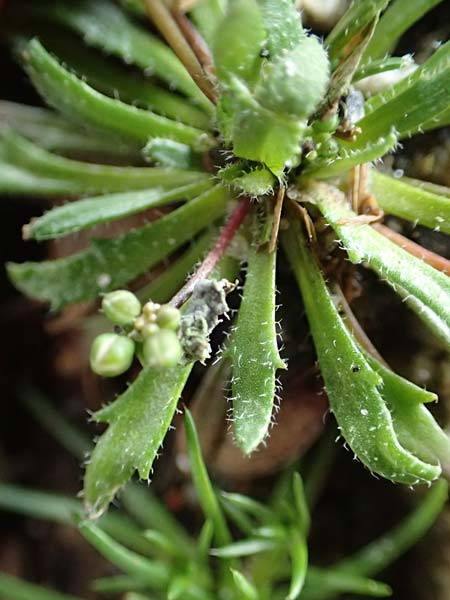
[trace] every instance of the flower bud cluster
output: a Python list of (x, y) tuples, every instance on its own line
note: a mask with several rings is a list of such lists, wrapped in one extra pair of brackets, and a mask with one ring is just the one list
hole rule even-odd
[(107, 294), (103, 297), (102, 306), (103, 314), (116, 326), (117, 332), (100, 334), (94, 341), (91, 349), (90, 360), (91, 368), (95, 373), (104, 377), (114, 377), (122, 374), (130, 368), (135, 354), (144, 366), (159, 368), (171, 368), (180, 362), (183, 352), (178, 336), (180, 325), (180, 313), (178, 309), (167, 304), (162, 305), (149, 301), (142, 308), (140, 301), (132, 292), (125, 290), (118, 290)]

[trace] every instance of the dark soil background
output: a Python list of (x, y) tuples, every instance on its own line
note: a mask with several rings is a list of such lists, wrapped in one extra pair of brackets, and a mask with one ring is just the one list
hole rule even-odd
[[(86, 411), (113, 397), (115, 389), (102, 387), (87, 374), (81, 334), (76, 329), (66, 328), (55, 335), (47, 309), (24, 298), (9, 285), (3, 267), (0, 276), (0, 381), (2, 393), (0, 427), (0, 479), (33, 488), (57, 491), (74, 496), (81, 487), (82, 470), (78, 460), (65, 451), (34, 419), (21, 401), (26, 385), (39, 390), (70, 420), (86, 430)], [(421, 492), (413, 493), (372, 477), (337, 444), (334, 459), (330, 466), (323, 492), (314, 515), (311, 545), (313, 563), (326, 564), (359, 547), (392, 526), (407, 512)], [(81, 539), (74, 529), (0, 512), (0, 569), (86, 598), (96, 597), (89, 590), (89, 580), (112, 571)], [(387, 361), (402, 372), (441, 394), (440, 415), (445, 421), (450, 404), (450, 362), (396, 297), (373, 277), (364, 275), (365, 292), (355, 305), (355, 309), (369, 334)], [(450, 598), (450, 517), (445, 513), (432, 532), (382, 577), (394, 586), (396, 600), (442, 600)], [(43, 210), (45, 203), (37, 199), (4, 197), (0, 204), (0, 262), (44, 258), (49, 247), (21, 241), (21, 226)], [(450, 152), (450, 135), (447, 130), (408, 141), (401, 157), (396, 159), (395, 167), (450, 186), (450, 160), (445, 158), (442, 148)], [(433, 39), (448, 39), (450, 28), (450, 4), (445, 1), (427, 16), (401, 43), (400, 52), (429, 53)], [(158, 464), (155, 485), (168, 505), (183, 518), (189, 528), (193, 527), (195, 514), (186, 509), (181, 475), (176, 471), (168, 450), (166, 457)], [(21, 71), (10, 57), (7, 46), (0, 45), (1, 98), (33, 104), (40, 102)], [(272, 488), (273, 476), (237, 482), (230, 475), (222, 477), (224, 485), (250, 491), (262, 497)], [(450, 256), (449, 238), (420, 229), (404, 230), (424, 245)], [(300, 364), (312, 368), (313, 359), (309, 342), (304, 340), (300, 346), (289, 351), (304, 356)], [(423, 157), (433, 152), (439, 155), (438, 170), (424, 173)], [(288, 338), (290, 314), (283, 314)], [(301, 394), (307, 388), (300, 386), (296, 393)]]

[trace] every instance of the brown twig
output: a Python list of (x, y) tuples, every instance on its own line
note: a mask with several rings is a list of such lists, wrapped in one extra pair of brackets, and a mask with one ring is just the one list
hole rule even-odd
[(217, 103), (217, 96), (214, 87), (208, 79), (196, 55), (180, 30), (178, 25), (168, 7), (160, 0), (143, 0), (147, 13), (172, 49), (186, 68), (189, 73), (197, 85), (203, 92), (213, 103)]
[(222, 256), (242, 223), (250, 210), (251, 204), (250, 199), (246, 198), (241, 200), (230, 216), (228, 220), (225, 224), (214, 246), (207, 255), (199, 267), (186, 283), (171, 300), (170, 304), (177, 307), (181, 306), (189, 297), (198, 281), (208, 277)]
[(424, 248), (401, 234), (394, 231), (385, 225), (379, 224), (373, 224), (372, 227), (391, 241), (411, 254), (419, 258), (431, 266), (449, 276), (450, 276), (450, 261), (447, 259), (431, 251)]
[(192, 49), (208, 78), (214, 87), (216, 84), (216, 73), (213, 58), (209, 48), (205, 41), (197, 29), (184, 13), (179, 10), (172, 9), (172, 14), (186, 40)]
[(273, 217), (273, 221), (270, 241), (269, 244), (269, 252), (273, 252), (277, 246), (278, 234), (280, 225), (281, 215), (285, 193), (285, 187), (280, 185), (278, 191), (274, 208)]

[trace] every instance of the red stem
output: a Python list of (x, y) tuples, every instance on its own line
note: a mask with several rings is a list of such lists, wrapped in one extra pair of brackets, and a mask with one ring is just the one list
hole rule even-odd
[(191, 294), (197, 282), (208, 277), (224, 253), (249, 211), (251, 206), (251, 200), (247, 198), (240, 201), (229, 217), (216, 241), (215, 245), (209, 252), (201, 264), (192, 276), (170, 301), (170, 304), (179, 307), (186, 301)]

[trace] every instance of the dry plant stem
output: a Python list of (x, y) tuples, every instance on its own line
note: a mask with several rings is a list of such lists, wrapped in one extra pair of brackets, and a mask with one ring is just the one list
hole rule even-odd
[(184, 13), (178, 10), (172, 10), (172, 14), (182, 33), (194, 52), (204, 71), (207, 75), (212, 85), (216, 86), (215, 68), (213, 58), (208, 46), (203, 38), (190, 20), (186, 16)]
[(269, 252), (273, 252), (277, 246), (278, 234), (283, 204), (285, 193), (285, 187), (280, 185), (278, 191), (274, 208), (273, 218), (273, 222), (271, 234), (271, 238), (269, 244)]
[(373, 224), (372, 226), (380, 233), (399, 246), (411, 254), (421, 259), (431, 266), (445, 274), (450, 276), (450, 261), (447, 259), (431, 251), (426, 249), (402, 235), (381, 224)]
[(208, 80), (204, 71), (194, 52), (180, 30), (168, 7), (160, 0), (144, 0), (145, 7), (147, 13), (172, 49), (181, 61), (197, 85), (210, 100), (215, 103), (217, 102), (217, 97), (213, 87)]
[(354, 212), (358, 213), (359, 209), (359, 195), (361, 187), (360, 180), (360, 165), (355, 166), (350, 173), (350, 188), (349, 192), (351, 204), (352, 208)]
[(348, 323), (353, 334), (357, 340), (366, 351), (383, 365), (389, 368), (389, 366), (374, 346), (361, 326), (353, 312), (341, 288), (338, 284), (335, 284), (333, 290), (338, 297), (340, 305), (345, 314), (345, 318)]
[(190, 296), (197, 282), (209, 276), (217, 263), (223, 255), (238, 229), (249, 212), (251, 205), (250, 199), (246, 198), (240, 201), (225, 224), (217, 240), (215, 245), (207, 255), (199, 267), (192, 276), (171, 300), (170, 304), (177, 307), (181, 306)]
[(299, 203), (289, 199), (289, 204), (290, 206), (304, 223), (309, 243), (317, 241), (316, 229), (314, 224), (310, 217), (308, 211)]

